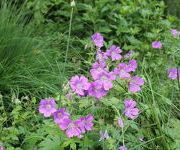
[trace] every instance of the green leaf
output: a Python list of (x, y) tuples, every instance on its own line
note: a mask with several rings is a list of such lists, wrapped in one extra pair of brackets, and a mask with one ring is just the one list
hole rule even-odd
[(51, 136), (47, 136), (45, 140), (40, 143), (40, 149), (38, 150), (62, 150), (65, 148), (61, 147), (62, 141), (61, 137), (59, 136), (49, 135)]
[(70, 144), (71, 149), (76, 150), (76, 144), (74, 142)]

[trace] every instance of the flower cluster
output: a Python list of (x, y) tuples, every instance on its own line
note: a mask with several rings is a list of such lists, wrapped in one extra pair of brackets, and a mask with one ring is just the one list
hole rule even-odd
[(54, 122), (58, 124), (61, 130), (66, 130), (66, 134), (68, 138), (75, 136), (79, 138), (83, 137), (82, 133), (84, 133), (87, 131), (91, 131), (93, 126), (92, 120), (93, 121), (94, 119), (92, 115), (90, 115), (90, 114), (84, 117), (82, 117), (75, 121), (73, 121), (70, 119), (70, 115), (65, 108), (61, 108), (57, 110), (56, 108), (56, 104), (54, 99), (43, 99), (40, 101), (39, 112), (41, 113), (46, 117), (50, 117), (52, 114), (54, 118)]
[[(106, 52), (104, 52), (100, 49), (102, 48), (104, 44), (104, 40), (103, 36), (99, 33), (97, 33), (91, 36), (94, 43), (98, 48), (96, 58), (96, 62), (92, 63), (92, 68), (90, 69), (90, 73), (92, 77), (92, 81), (88, 81), (88, 79), (84, 76), (77, 76), (77, 75), (71, 78), (70, 82), (70, 86), (74, 93), (80, 96), (86, 96), (88, 95), (94, 97), (98, 99), (108, 94), (108, 91), (113, 88), (113, 81), (118, 79), (122, 79), (127, 81), (129, 86), (128, 90), (131, 92), (136, 92), (140, 91), (141, 87), (144, 83), (144, 80), (138, 76), (131, 76), (130, 72), (135, 72), (137, 67), (137, 61), (133, 59), (128, 62), (129, 63), (124, 63), (122, 59), (124, 58), (128, 58), (132, 57), (133, 51), (129, 51), (128, 54), (127, 54), (123, 56), (121, 55), (122, 51), (120, 48), (114, 45), (109, 48)], [(114, 69), (110, 64), (114, 61), (118, 61), (119, 63)]]
[[(161, 41), (153, 41), (151, 44), (152, 48), (159, 49), (163, 48), (162, 47), (162, 45)], [(170, 32), (173, 36), (175, 39), (179, 39), (180, 31), (179, 31), (175, 29), (171, 29)]]
[(180, 69), (172, 68), (171, 68), (167, 70), (168, 76), (170, 79), (174, 80), (178, 78), (180, 81)]
[(137, 105), (136, 101), (135, 101), (131, 99), (127, 99), (127, 101), (126, 99), (124, 103), (125, 107), (125, 116), (127, 116), (127, 117), (132, 119), (136, 118), (139, 114), (139, 109), (137, 108), (133, 108)]

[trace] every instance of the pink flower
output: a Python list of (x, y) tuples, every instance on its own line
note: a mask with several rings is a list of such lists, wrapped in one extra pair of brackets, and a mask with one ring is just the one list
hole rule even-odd
[(172, 35), (178, 35), (179, 33), (179, 31), (175, 29), (172, 29), (171, 32)]
[(118, 75), (120, 78), (130, 78), (130, 74), (128, 73), (129, 71), (128, 65), (123, 63), (120, 63), (117, 68), (114, 69), (114, 74)]
[(118, 118), (117, 122), (119, 126), (119, 127), (123, 128), (124, 126), (124, 124), (122, 118)]
[(104, 60), (99, 60), (99, 61), (92, 64), (92, 66), (94, 69), (101, 68), (105, 68), (107, 66), (106, 62), (102, 61)]
[(69, 118), (70, 114), (66, 112), (66, 109), (64, 108), (62, 108), (60, 109), (55, 112), (54, 111), (53, 117), (54, 115), (54, 122), (59, 123), (60, 123), (64, 120), (62, 119)]
[(101, 67), (95, 69), (91, 69), (90, 72), (91, 74), (93, 79), (95, 80), (99, 79), (99, 76), (104, 72), (108, 72), (108, 70), (103, 68), (99, 68)]
[(136, 60), (133, 59), (129, 61), (127, 67), (128, 72), (135, 72), (137, 67), (137, 63)]
[(54, 99), (43, 99), (40, 101), (39, 112), (43, 114), (44, 114), (45, 117), (50, 117), (52, 113), (53, 114), (56, 110), (56, 104)]
[(101, 98), (107, 94), (107, 91), (104, 90), (103, 85), (101, 81), (94, 81), (96, 82), (91, 82), (90, 89), (89, 87), (88, 94), (91, 96), (97, 98)]
[(80, 136), (81, 135), (81, 131), (78, 127), (77, 123), (72, 121), (72, 120), (68, 118), (64, 118), (66, 119), (63, 119), (63, 121), (59, 123), (59, 126), (61, 130), (66, 130), (66, 134), (68, 138), (70, 138), (74, 136)]
[(100, 60), (99, 61), (104, 59), (104, 52), (103, 52), (99, 49), (98, 48), (96, 55), (96, 60)]
[(82, 76), (78, 77), (80, 76), (75, 76), (71, 78), (70, 82), (70, 86), (75, 93), (81, 95), (79, 96), (84, 96), (85, 95), (85, 91), (88, 90), (88, 89), (90, 85), (88, 82), (88, 79), (86, 77)]
[(96, 62), (92, 64), (92, 68), (93, 67), (90, 71), (91, 74), (94, 80), (98, 79), (100, 74), (103, 72), (108, 72), (108, 70), (104, 67), (106, 67), (106, 63), (102, 60), (99, 60), (99, 62)]
[(101, 81), (102, 85), (105, 90), (108, 90), (112, 88), (113, 86), (112, 80), (115, 80), (116, 77), (113, 72), (101, 72), (98, 77), (98, 81)]
[(152, 47), (154, 48), (158, 48), (159, 50), (162, 46), (162, 43), (159, 41), (154, 41), (153, 43), (152, 41)]
[(135, 76), (131, 78), (129, 85), (129, 89), (127, 89), (131, 92), (137, 92), (141, 90), (140, 86), (144, 85), (144, 80), (141, 78), (137, 76)]
[(83, 138), (84, 136), (81, 134), (77, 136), (79, 139)]
[(0, 150), (5, 150), (4, 146), (3, 148), (3, 143), (0, 142)]
[(171, 68), (167, 70), (168, 75), (168, 79), (169, 78), (173, 80), (177, 79), (177, 77), (178, 75), (180, 80), (180, 69), (177, 70), (176, 68)]
[(179, 39), (179, 36), (180, 32), (178, 30), (174, 29), (173, 30), (172, 28), (171, 33), (175, 39)]
[(127, 147), (123, 146), (121, 146), (120, 145), (119, 150), (127, 150)]
[(103, 45), (104, 40), (103, 36), (99, 33), (96, 33), (91, 36), (91, 37), (94, 43), (97, 47), (101, 48), (104, 44)]
[(124, 104), (126, 108), (125, 109), (125, 116), (126, 116), (132, 119), (136, 118), (139, 114), (139, 109), (138, 108), (134, 108), (137, 104), (134, 100), (130, 99), (126, 99), (128, 100), (125, 100)]
[(120, 48), (113, 45), (113, 46), (110, 47), (109, 50), (107, 50), (104, 54), (104, 56), (109, 57), (110, 56), (112, 60), (113, 61), (121, 59), (123, 57), (119, 54), (123, 52), (122, 51)]
[(128, 58), (132, 57), (135, 52), (132, 50), (131, 49), (128, 53), (123, 56), (124, 58)]
[(82, 117), (78, 120), (76, 122), (77, 125), (80, 129), (83, 134), (87, 129), (87, 131), (91, 131), (92, 130), (93, 124), (92, 122), (94, 119), (92, 115), (87, 115), (86, 117)]
[(110, 138), (108, 134), (107, 130), (104, 131), (106, 132), (100, 131), (100, 137), (99, 141), (106, 139), (109, 139)]
[(0, 150), (5, 150), (3, 146), (0, 146)]
[(137, 64), (136, 60), (133, 59), (129, 61), (128, 64), (126, 64), (122, 63), (118, 64), (118, 67), (114, 69), (114, 72), (117, 76), (118, 74), (120, 78), (125, 78), (129, 79), (130, 77), (129, 71), (130, 72), (135, 72), (136, 68), (137, 68)]

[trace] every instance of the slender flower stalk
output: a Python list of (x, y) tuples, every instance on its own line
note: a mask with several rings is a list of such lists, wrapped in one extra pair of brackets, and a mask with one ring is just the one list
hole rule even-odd
[[(69, 27), (68, 36), (66, 49), (65, 56), (65, 65), (63, 67), (62, 74), (64, 75), (66, 67), (67, 60), (68, 56), (69, 47), (70, 43), (71, 32), (72, 28), (72, 22), (74, 9), (75, 3), (75, 1), (73, 0), (71, 3), (71, 12), (70, 16)], [(60, 107), (61, 103), (60, 105), (60, 101), (59, 100), (58, 106)], [(62, 91), (61, 89), (60, 94)], [(62, 96), (61, 94), (61, 96), (60, 99)]]

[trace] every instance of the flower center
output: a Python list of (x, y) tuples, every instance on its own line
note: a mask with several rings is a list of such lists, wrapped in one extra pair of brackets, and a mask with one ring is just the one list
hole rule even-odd
[(58, 117), (61, 118), (62, 116), (62, 114), (60, 113), (58, 113)]
[(121, 68), (120, 73), (125, 73), (125, 71), (126, 70), (122, 69)]
[(51, 107), (51, 105), (49, 104), (45, 106), (47, 107), (45, 108), (50, 109)]
[(77, 84), (77, 88), (82, 89), (82, 84), (78, 83), (80, 84)]
[(74, 128), (75, 127), (74, 123), (70, 123), (68, 127), (69, 128)]
[(84, 120), (82, 122), (84, 126), (86, 123), (86, 121)]
[(131, 83), (136, 84), (136, 81), (132, 79), (131, 82)]
[(96, 86), (95, 85), (94, 89), (97, 93), (99, 90), (100, 89)]
[(102, 75), (101, 80), (106, 81), (108, 80), (107, 77), (108, 76), (103, 76)]
[(113, 52), (111, 54), (112, 57), (116, 56), (116, 54), (117, 53)]

